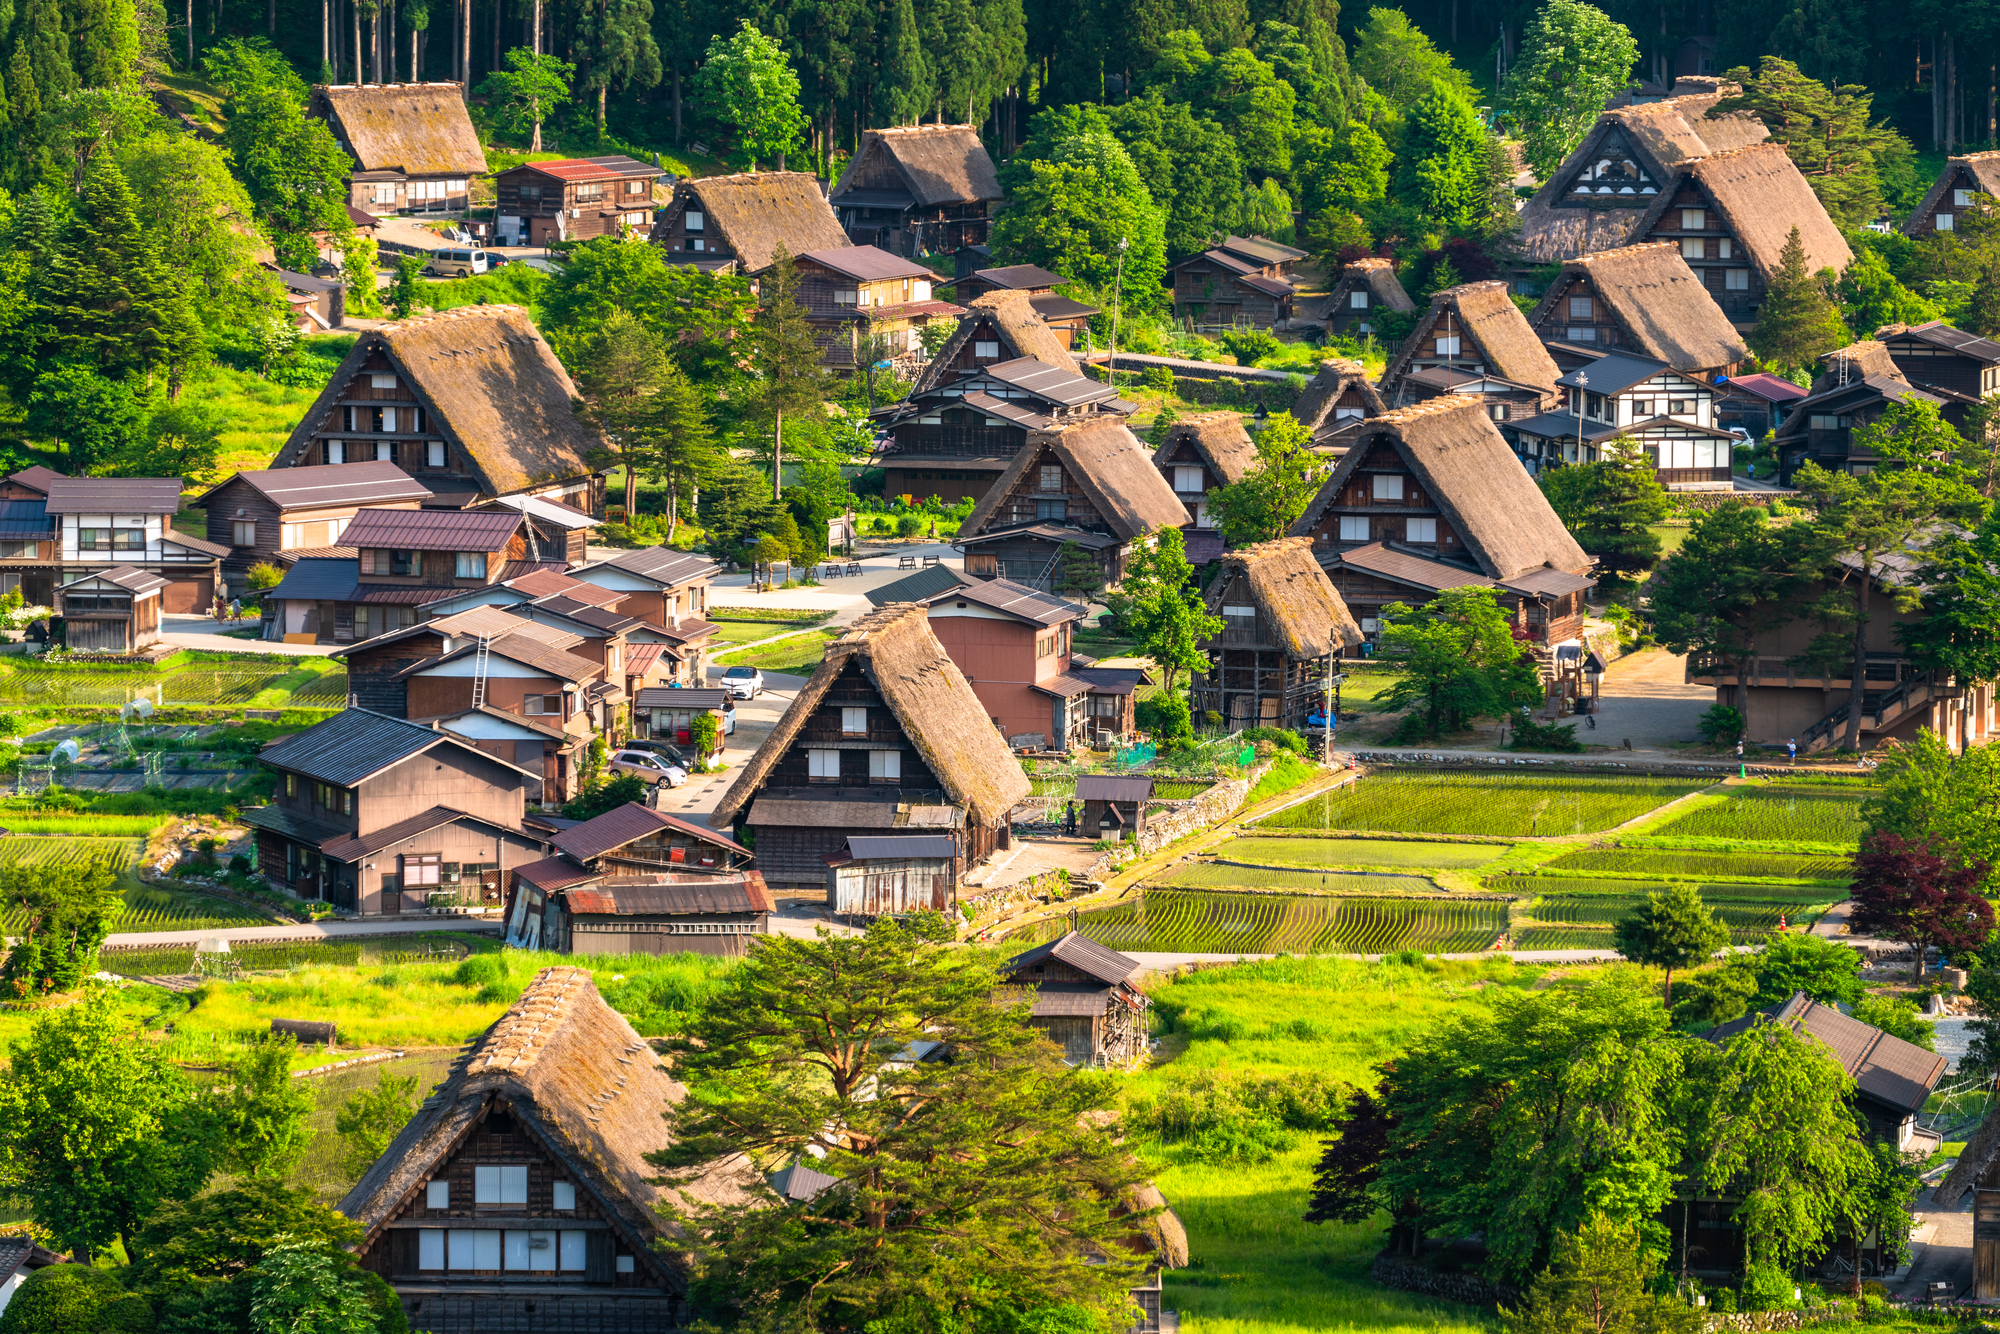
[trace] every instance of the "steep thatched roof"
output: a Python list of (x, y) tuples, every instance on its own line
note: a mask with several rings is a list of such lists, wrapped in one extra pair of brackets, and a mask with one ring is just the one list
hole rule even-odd
[(1508, 294), (1507, 283), (1496, 280), (1464, 284), (1434, 293), (1428, 309), (1381, 378), (1381, 385), (1391, 390), (1409, 369), (1419, 352), (1431, 346), (1432, 331), (1448, 313), (1453, 316), (1462, 340), (1462, 356), (1469, 361), (1476, 355), (1493, 374), (1553, 394), (1560, 371), (1527, 320)]
[(1366, 287), (1373, 296), (1372, 307), (1406, 312), (1415, 310), (1416, 306), (1396, 276), (1394, 262), (1388, 258), (1368, 257), (1353, 261), (1344, 266), (1341, 277), (1333, 290), (1332, 299), (1326, 306), (1326, 315), (1334, 316), (1347, 309), (1347, 293), (1358, 287)]
[(757, 275), (770, 267), (779, 248), (794, 256), (822, 249), (846, 248), (852, 244), (820, 191), (818, 180), (807, 172), (758, 172), (683, 179), (675, 187), (675, 196), (662, 216), (662, 226), (687, 208), (689, 199), (698, 199), (704, 213), (747, 274)]
[(1042, 455), (1044, 445), (1050, 448), (1082, 488), (1113, 534), (1122, 541), (1131, 541), (1161, 527), (1179, 527), (1187, 522), (1187, 510), (1141, 444), (1122, 419), (1103, 415), (1031, 433), (1005, 472), (993, 483), (960, 528), (960, 539), (973, 537), (986, 529), (1025, 473)]
[(1320, 362), (1320, 368), (1291, 408), (1292, 415), (1310, 431), (1317, 432), (1329, 419), (1338, 400), (1352, 387), (1362, 397), (1366, 414), (1374, 417), (1388, 410), (1376, 386), (1368, 380), (1362, 363), (1345, 360), (1331, 359)]
[(1907, 233), (1914, 234), (1920, 223), (1928, 220), (1961, 170), (1970, 173), (1980, 193), (2000, 198), (2000, 150), (1951, 156), (1919, 205), (1912, 212), (1902, 228)]
[(855, 663), (880, 693), (909, 740), (937, 776), (951, 802), (964, 808), (969, 819), (989, 828), (1002, 823), (1031, 790), (1026, 775), (988, 719), (988, 711), (930, 629), (927, 606), (916, 602), (887, 605), (852, 623), (841, 637), (827, 647), (823, 660), (709, 818), (711, 827), (724, 827), (758, 794), (843, 670)]
[[(1741, 91), (1734, 85), (1719, 85), (1713, 90), (1607, 110), (1581, 144), (1546, 181), (1521, 214), (1523, 250), (1533, 262), (1544, 263), (1626, 245), (1642, 234), (1653, 203), (1671, 198), (1683, 164), (1710, 155), (1762, 142), (1770, 131), (1747, 111), (1710, 118), (1707, 113), (1726, 95)], [(1564, 206), (1566, 191), (1582, 170), (1620, 140), (1627, 145), (1655, 185), (1657, 195), (1634, 195), (1629, 205), (1619, 195), (1616, 208)]]
[(1392, 446), (1445, 516), (1483, 572), (1492, 579), (1512, 579), (1542, 566), (1581, 574), (1593, 565), (1558, 519), (1476, 397), (1443, 395), (1368, 421), (1347, 454), (1333, 470), (1289, 533), (1308, 538), (1328, 507), (1378, 443)]
[(2000, 1156), (2000, 1105), (1988, 1112), (1975, 1134), (1966, 1144), (1951, 1171), (1935, 1189), (1933, 1199), (1940, 1208), (1954, 1208)]
[[(1852, 251), (1810, 186), (1780, 144), (1762, 144), (1710, 155), (1694, 163), (1690, 173), (1705, 189), (1728, 226), (1767, 282), (1776, 271), (1792, 226), (1799, 228), (1809, 271), (1830, 268), (1841, 272), (1852, 259)], [(1653, 210), (1656, 217), (1669, 206), (1664, 199)]]
[(980, 329), (992, 329), (1004, 350), (1001, 361), (1031, 358), (1072, 374), (1077, 374), (1077, 361), (1032, 304), (1032, 295), (1026, 290), (1006, 289), (985, 292), (963, 304), (966, 312), (959, 320), (956, 330), (926, 366), (911, 390), (911, 398), (957, 378), (953, 365), (964, 347)]
[[(643, 1157), (672, 1144), (661, 1112), (686, 1094), (627, 1021), (601, 999), (586, 968), (555, 967), (543, 970), (510, 1008), (452, 1068), (448, 1077), (342, 1201), (339, 1210), (365, 1227), (364, 1251), (407, 1209), (422, 1206), (422, 1191), (435, 1170), (492, 1112), (505, 1109), (537, 1149), (554, 1159), (595, 1204), (629, 1249), (678, 1287), (680, 1272), (653, 1244), (674, 1235), (654, 1206), (666, 1192), (649, 1180), (659, 1174)], [(714, 1203), (744, 1203), (762, 1197), (758, 1175), (745, 1158), (718, 1159), (684, 1190)]]
[(277, 460), (279, 466), (301, 462), (310, 439), (356, 375), (377, 351), (385, 352), (401, 372), (427, 413), (427, 423), (468, 455), (483, 477), (483, 493), (497, 496), (592, 473), (591, 456), (609, 447), (602, 433), (577, 418), (573, 405), (580, 393), (523, 308), (507, 305), (465, 306), (384, 326), (361, 334), (338, 371), (293, 432)]
[(308, 114), (326, 119), (344, 148), (355, 159), (358, 170), (400, 172), (409, 176), (449, 175), (474, 176), (487, 172), (487, 160), (468, 115), (460, 83), (447, 82), (374, 86), (315, 86)]
[[(1579, 277), (1588, 282), (1592, 296), (1604, 304), (1631, 340), (1632, 349), (1684, 372), (1708, 371), (1743, 361), (1749, 356), (1747, 346), (1671, 241), (1659, 241), (1599, 252), (1566, 261), (1563, 278)], [(1569, 283), (1559, 278), (1530, 317), (1531, 326), (1540, 329), (1551, 316), (1559, 326)]]
[(1222, 575), (1210, 585), (1209, 609), (1212, 613), (1220, 606), (1235, 574), (1243, 575), (1266, 628), (1265, 642), (1282, 647), (1291, 658), (1317, 658), (1362, 643), (1363, 635), (1344, 602), (1315, 557), (1310, 536), (1293, 536), (1253, 545), (1224, 553)]
[(1164, 467), (1184, 443), (1192, 444), (1199, 455), (1225, 484), (1238, 482), (1257, 460), (1256, 447), (1244, 426), (1242, 416), (1229, 410), (1184, 416), (1173, 423), (1154, 457), (1155, 464)]
[(995, 201), (1005, 198), (994, 165), (972, 125), (921, 125), (864, 131), (861, 145), (829, 196), (836, 203), (849, 191), (906, 189), (915, 204), (926, 207), (950, 203)]

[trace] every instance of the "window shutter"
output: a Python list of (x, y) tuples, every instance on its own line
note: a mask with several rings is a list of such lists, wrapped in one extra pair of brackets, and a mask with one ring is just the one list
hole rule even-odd
[(592, 1231), (587, 1234), (585, 1282), (610, 1284), (615, 1278), (615, 1239), (611, 1231)]
[(359, 572), (363, 574), (375, 574), (375, 549), (362, 549), (359, 553)]

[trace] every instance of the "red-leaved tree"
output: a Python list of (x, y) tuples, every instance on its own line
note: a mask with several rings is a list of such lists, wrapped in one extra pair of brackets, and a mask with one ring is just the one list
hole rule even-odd
[(1993, 907), (1977, 890), (1990, 869), (1982, 860), (1966, 864), (1950, 844), (1928, 839), (1913, 839), (1889, 832), (1872, 833), (1853, 859), (1854, 875), (1851, 892), (1855, 907), (1848, 921), (1853, 934), (1879, 934), (1916, 948), (1918, 978), (1923, 974), (1926, 951), (1933, 946), (1949, 956), (1976, 949), (1987, 941), (1994, 927)]

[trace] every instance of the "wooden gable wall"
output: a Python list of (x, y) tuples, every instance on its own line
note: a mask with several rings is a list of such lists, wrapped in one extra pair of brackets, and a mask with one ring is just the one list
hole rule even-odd
[[(851, 659), (768, 775), (764, 786), (771, 789), (844, 788), (875, 788), (892, 793), (897, 790), (938, 791), (943, 786), (856, 658)], [(869, 751), (894, 750), (900, 754), (900, 780), (870, 782)], [(808, 750), (838, 750), (841, 752), (839, 780), (811, 778)], [(866, 707), (868, 730), (865, 736), (848, 736), (842, 732), (842, 708)]]
[[(379, 341), (335, 393), (322, 401), (325, 407), (306, 441), (281, 455), (272, 466), (316, 466), (330, 462), (328, 443), (337, 439), (345, 446), (344, 462), (387, 461), (435, 491), (494, 491), (484, 473), (435, 412), (428, 397)], [(375, 411), (393, 408), (396, 414), (396, 431), (375, 430)], [(429, 443), (444, 441), (444, 468), (431, 467)], [(371, 378), (378, 374), (397, 376), (396, 387), (375, 388)], [(413, 408), (421, 411), (420, 423), (405, 415)], [(387, 458), (377, 457), (387, 445)]]
[[(1311, 531), (1316, 549), (1323, 555), (1329, 551), (1379, 541), (1407, 547), (1420, 554), (1435, 554), (1443, 558), (1463, 557), (1463, 543), (1443, 511), (1393, 445), (1377, 442), (1347, 479), (1340, 492), (1330, 502)], [(1413, 518), (1435, 523), (1436, 543), (1411, 542), (1406, 521)], [(1402, 498), (1376, 497), (1376, 476), (1400, 476)], [(1342, 517), (1367, 521), (1368, 536), (1342, 537)]]
[(407, 718), (408, 682), (398, 676), (421, 659), (443, 653), (443, 635), (425, 630), (390, 643), (360, 649), (347, 655), (349, 685), (358, 707), (399, 718)]
[[(1058, 520), (1047, 520), (1090, 531), (1110, 532), (1109, 525), (1082, 488), (1078, 478), (1050, 445), (1043, 444), (1028, 467), (1024, 469), (987, 523), (988, 530), (1013, 524), (1037, 521), (1037, 501), (1064, 501), (1065, 516)], [(1063, 486), (1059, 492), (1042, 490), (1042, 471), (1047, 466), (1061, 467)]]
[[(1670, 200), (1646, 234), (1634, 241), (1672, 241), (1680, 248), (1682, 257), (1731, 322), (1740, 326), (1754, 322), (1756, 309), (1762, 304), (1765, 285), (1742, 240), (1729, 227), (1703, 185), (1692, 176), (1682, 176)], [(1684, 226), (1686, 210), (1702, 210), (1701, 228)]]

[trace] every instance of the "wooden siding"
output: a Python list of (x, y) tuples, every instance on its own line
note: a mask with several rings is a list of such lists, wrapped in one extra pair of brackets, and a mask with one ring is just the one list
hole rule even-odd
[(434, 632), (423, 632), (386, 644), (361, 648), (346, 655), (349, 675), (349, 687), (359, 707), (399, 718), (408, 718), (408, 683), (397, 676), (423, 658), (438, 655), (443, 651), (443, 636)]
[[(1766, 289), (1763, 279), (1744, 247), (1743, 241), (1730, 230), (1704, 188), (1693, 178), (1684, 178), (1677, 192), (1647, 234), (1633, 241), (1675, 241), (1684, 259), (1731, 323), (1744, 328), (1754, 323)], [(1700, 229), (1683, 226), (1685, 209), (1701, 209), (1704, 215)], [(1742, 274), (1746, 287), (1731, 289), (1727, 277), (1732, 270)]]
[[(1392, 542), (1424, 554), (1433, 547), (1440, 558), (1457, 558), (1464, 550), (1449, 520), (1393, 448), (1378, 444), (1350, 477), (1347, 484), (1329, 504), (1311, 534), (1322, 557), (1329, 548), (1357, 546), (1376, 541)], [(1435, 523), (1435, 544), (1412, 543), (1408, 537), (1408, 520), (1414, 518)], [(1401, 476), (1401, 498), (1375, 498), (1373, 478), (1378, 475)], [(1368, 523), (1368, 536), (1342, 537), (1342, 517)]]
[[(528, 222), (529, 244), (542, 245), (557, 236), (559, 219), (563, 238), (581, 240), (621, 234), (621, 220), (642, 213), (642, 220), (622, 224), (648, 230), (653, 222), (652, 178), (623, 178), (585, 182), (563, 181), (522, 166), (495, 176), (496, 216), (521, 218)], [(635, 184), (643, 187), (640, 193), (627, 193), (627, 187)], [(524, 193), (523, 186), (538, 192), (534, 198)]]

